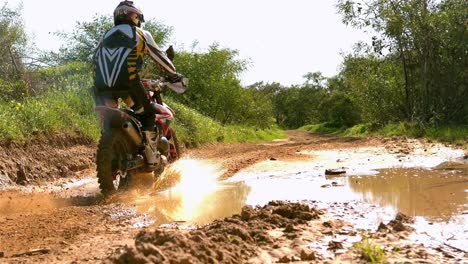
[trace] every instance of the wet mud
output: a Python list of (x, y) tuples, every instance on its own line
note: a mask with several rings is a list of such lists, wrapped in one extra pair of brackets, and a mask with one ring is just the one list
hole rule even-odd
[(436, 143), (400, 138), (345, 138), (325, 137), (298, 131), (289, 131), (290, 139), (258, 144), (213, 145), (202, 149), (188, 151), (186, 157), (172, 165), (159, 180), (152, 184), (151, 175), (142, 175), (140, 185), (129, 191), (105, 198), (100, 195), (93, 169), (74, 172), (68, 177), (45, 177), (42, 184), (10, 185), (9, 191), (0, 192), (0, 263), (289, 263), (366, 263), (376, 256), (389, 263), (460, 263), (467, 260), (466, 204), (467, 174), (466, 154), (462, 150)]
[(391, 263), (458, 263), (464, 259), (463, 255), (451, 255), (442, 248), (435, 250), (411, 242), (408, 238), (414, 228), (410, 225), (413, 219), (403, 214), (398, 214), (386, 224), (380, 223), (376, 232), (366, 232), (355, 229), (353, 225), (329, 215), (312, 204), (273, 201), (262, 207), (243, 206), (240, 214), (202, 226), (184, 229), (176, 228), (158, 228), (152, 231), (141, 232), (137, 235), (134, 246), (125, 248), (121, 254), (107, 260), (107, 263), (364, 263), (369, 262), (375, 257), (366, 251), (369, 247), (380, 248), (387, 256), (376, 260)]

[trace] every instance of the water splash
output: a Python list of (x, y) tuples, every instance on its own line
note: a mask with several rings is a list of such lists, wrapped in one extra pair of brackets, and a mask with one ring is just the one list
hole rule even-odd
[(180, 160), (169, 166), (157, 181), (153, 185), (151, 189), (151, 193), (147, 195), (140, 195), (134, 198), (138, 213), (144, 213), (152, 215), (157, 219), (156, 223), (165, 223), (173, 221), (201, 223), (205, 222), (207, 215), (210, 220), (214, 220), (209, 217), (210, 213), (220, 209), (214, 209), (217, 200), (221, 199), (218, 191), (223, 189), (223, 185), (217, 180), (223, 173), (219, 164), (215, 164), (210, 162), (186, 158)]

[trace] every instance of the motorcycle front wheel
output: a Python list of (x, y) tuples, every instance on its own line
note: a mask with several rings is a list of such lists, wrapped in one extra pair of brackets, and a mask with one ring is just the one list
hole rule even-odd
[(104, 132), (101, 136), (96, 155), (97, 176), (100, 189), (103, 195), (108, 195), (116, 192), (117, 191), (126, 189), (129, 185), (132, 177), (132, 172), (127, 171), (127, 167), (128, 157), (135, 153), (135, 147), (128, 139), (121, 130), (113, 129)]
[(178, 139), (175, 132), (172, 128), (169, 128), (167, 135), (167, 138), (169, 142), (170, 146), (168, 158), (168, 162), (171, 163), (175, 161), (181, 157), (182, 153), (182, 151), (179, 140)]

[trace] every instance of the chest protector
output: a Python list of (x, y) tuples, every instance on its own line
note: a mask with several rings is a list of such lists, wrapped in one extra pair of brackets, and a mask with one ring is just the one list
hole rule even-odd
[(121, 90), (128, 90), (132, 82), (137, 81), (138, 73), (142, 66), (145, 47), (145, 43), (142, 30), (138, 28), (126, 24), (122, 24), (114, 27), (105, 33), (94, 54), (94, 82), (97, 89), (102, 91)]

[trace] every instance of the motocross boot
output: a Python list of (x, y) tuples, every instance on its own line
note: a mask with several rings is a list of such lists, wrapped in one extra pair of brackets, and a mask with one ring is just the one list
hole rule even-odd
[(157, 149), (158, 145), (157, 133), (154, 131), (143, 131), (146, 141), (144, 152), (148, 165), (147, 169), (149, 170), (147, 171), (153, 171), (159, 164), (161, 160), (160, 155)]

